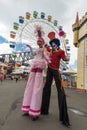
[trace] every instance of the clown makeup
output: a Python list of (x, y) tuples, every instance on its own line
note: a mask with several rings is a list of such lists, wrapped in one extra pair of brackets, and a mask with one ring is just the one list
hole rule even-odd
[(54, 51), (58, 50), (58, 46), (54, 43), (52, 43), (52, 47), (53, 51)]
[(43, 46), (41, 41), (38, 41), (37, 44), (41, 49)]

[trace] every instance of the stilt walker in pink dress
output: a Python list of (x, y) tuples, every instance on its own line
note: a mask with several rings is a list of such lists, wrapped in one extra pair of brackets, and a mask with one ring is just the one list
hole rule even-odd
[(46, 61), (50, 62), (50, 61), (49, 57), (45, 54), (44, 47), (44, 43), (45, 45), (44, 39), (42, 37), (41, 33), (41, 29), (39, 29), (41, 28), (37, 29), (38, 37), (37, 42), (38, 48), (37, 50), (33, 52), (31, 47), (28, 45), (27, 45), (30, 49), (32, 54), (34, 57), (34, 59), (32, 61), (31, 70), (27, 84), (25, 89), (23, 101), (22, 106), (22, 112), (24, 112), (24, 115), (28, 115), (31, 116), (33, 121), (38, 119), (40, 115), (41, 111), (42, 94), (43, 88), (43, 70), (46, 69), (47, 62)]

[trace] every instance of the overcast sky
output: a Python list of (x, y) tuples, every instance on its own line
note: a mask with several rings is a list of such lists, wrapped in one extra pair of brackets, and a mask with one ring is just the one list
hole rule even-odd
[[(58, 20), (59, 24), (63, 26), (64, 30), (67, 34), (67, 38), (69, 39), (71, 48), (71, 58), (70, 63), (73, 64), (77, 58), (77, 47), (76, 49), (73, 45), (73, 38), (72, 25), (75, 21), (77, 11), (78, 13), (79, 11), (79, 18), (82, 18), (83, 15), (85, 15), (85, 13), (87, 10), (87, 1), (85, 0), (0, 0), (0, 35), (5, 37), (8, 38), (9, 38), (9, 34), (13, 25), (13, 22), (17, 21), (18, 17), (22, 15), (23, 16), (24, 16), (26, 12), (31, 12), (29, 13), (33, 14), (33, 11), (41, 12), (45, 12), (45, 14), (50, 15), (55, 19)], [(5, 44), (1, 45), (0, 46), (4, 46), (5, 47), (0, 47), (0, 51), (4, 52), (2, 50), (2, 49), (4, 50), (5, 48), (5, 52), (9, 50), (10, 51), (11, 51), (7, 45), (6, 47)]]

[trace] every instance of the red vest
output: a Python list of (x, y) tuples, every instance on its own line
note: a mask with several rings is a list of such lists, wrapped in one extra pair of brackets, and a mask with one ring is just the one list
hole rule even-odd
[(51, 59), (51, 63), (49, 63), (49, 66), (53, 68), (58, 70), (60, 66), (60, 60), (63, 59), (64, 61), (65, 57), (65, 52), (64, 51), (60, 49), (61, 50), (59, 50), (56, 52), (52, 52)]

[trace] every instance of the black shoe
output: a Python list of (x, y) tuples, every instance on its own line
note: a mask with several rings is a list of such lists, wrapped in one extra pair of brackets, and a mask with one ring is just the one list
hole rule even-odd
[(35, 121), (39, 119), (39, 117), (32, 117), (32, 121)]
[(50, 113), (46, 112), (41, 112), (41, 115), (48, 115)]
[(62, 124), (69, 128), (72, 126), (70, 123), (63, 122)]
[(22, 116), (29, 116), (28, 112), (24, 113), (23, 112)]

